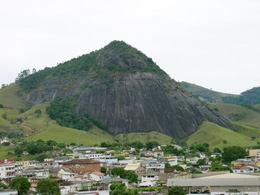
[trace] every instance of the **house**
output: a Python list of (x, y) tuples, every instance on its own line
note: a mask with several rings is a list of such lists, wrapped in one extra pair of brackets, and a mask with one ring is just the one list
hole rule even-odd
[(60, 184), (59, 184), (61, 195), (74, 194), (75, 190), (76, 192), (77, 184), (74, 182), (69, 181), (65, 181), (63, 182)]
[(172, 166), (178, 165), (178, 158), (175, 156), (166, 156), (161, 159), (159, 159), (159, 162), (169, 163), (171, 167)]
[(159, 178), (158, 174), (154, 173), (150, 173), (152, 174), (147, 174), (142, 176), (141, 179), (141, 183), (138, 185), (141, 187), (155, 186), (157, 182), (159, 179)]
[(66, 181), (70, 181), (74, 180), (75, 175), (76, 174), (71, 171), (72, 170), (67, 169), (64, 167), (65, 168), (61, 168), (58, 172), (57, 176), (63, 180)]
[(88, 172), (96, 172), (101, 171), (101, 169), (100, 162), (92, 159), (76, 159), (63, 163), (63, 166), (68, 168), (73, 172), (79, 174), (84, 174)]
[(260, 176), (240, 174), (230, 173), (226, 174), (222, 174), (197, 178), (183, 179), (168, 179), (167, 181), (167, 185), (168, 187), (175, 186), (181, 186), (186, 187), (188, 188), (187, 193), (188, 195), (193, 194), (203, 194), (201, 193), (208, 195), (221, 195), (219, 194), (228, 195), (240, 195), (238, 194), (244, 195), (248, 194), (253, 195), (258, 195), (259, 193), (260, 181)]
[(15, 177), (15, 172), (16, 174), (15, 168), (15, 164), (11, 163), (3, 163), (5, 164), (0, 164), (0, 178), (3, 179), (10, 179), (10, 180)]
[(44, 159), (43, 167), (44, 166), (50, 167), (54, 166), (54, 159), (52, 158), (48, 158)]
[(48, 169), (41, 167), (33, 167), (35, 168), (31, 168), (25, 169), (20, 173), (16, 176), (20, 177), (24, 177), (28, 178), (29, 181), (31, 181), (36, 178), (37, 180), (40, 179), (49, 178), (50, 174), (49, 173), (49, 169)]
[[(42, 167), (42, 163), (39, 163), (41, 162), (34, 160), (30, 160), (32, 161), (17, 161), (16, 163), (18, 167), (19, 165), (20, 169), (21, 170), (35, 167)], [(23, 168), (21, 167), (22, 165), (23, 167)]]
[(6, 143), (11, 141), (8, 140), (10, 139), (6, 137), (5, 137), (1, 139), (0, 140), (0, 144)]
[(145, 168), (141, 166), (141, 163), (137, 163), (133, 164), (127, 164), (125, 168), (124, 167), (125, 171), (130, 172), (132, 172), (138, 175), (142, 175), (145, 174)]
[(252, 173), (255, 171), (251, 170), (250, 169), (250, 168), (246, 166), (240, 165), (235, 165), (237, 166), (232, 166), (231, 168), (234, 174), (235, 173)]
[(165, 166), (165, 165), (166, 164), (162, 163), (156, 162), (158, 163), (152, 163), (146, 164), (146, 173), (152, 172), (156, 171), (154, 172), (162, 172), (160, 173), (164, 172)]
[(260, 149), (250, 149), (249, 152), (249, 156), (255, 156), (260, 157)]
[(55, 165), (53, 166), (58, 166), (58, 167), (63, 165), (63, 163), (73, 160), (73, 157), (69, 156), (63, 156), (59, 157), (56, 157), (54, 160)]
[(0, 187), (0, 195), (18, 195), (18, 191), (15, 189), (1, 189)]
[(95, 181), (100, 181), (104, 179), (104, 174), (100, 172), (93, 172), (89, 174), (90, 178), (91, 179)]

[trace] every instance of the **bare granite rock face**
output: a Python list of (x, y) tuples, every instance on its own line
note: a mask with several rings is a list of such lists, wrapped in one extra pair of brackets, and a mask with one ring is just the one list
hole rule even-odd
[(51, 101), (56, 97), (67, 98), (77, 95), (78, 99), (77, 104), (75, 109), (77, 113), (82, 114), (86, 112), (99, 119), (108, 126), (110, 132), (115, 135), (120, 133), (143, 132), (157, 131), (175, 138), (184, 138), (195, 132), (204, 121), (209, 121), (230, 129), (234, 130), (228, 119), (217, 115), (202, 102), (181, 87), (181, 85), (165, 75), (150, 71), (140, 71), (138, 70), (148, 66), (151, 59), (147, 60), (135, 53), (119, 52), (116, 46), (110, 47), (107, 46), (103, 49), (101, 49), (97, 56), (97, 64), (105, 67), (111, 65), (118, 67), (135, 67), (136, 71), (128, 71), (101, 77), (100, 72), (95, 70), (79, 73), (75, 73), (62, 77), (53, 77), (43, 80), (37, 88), (23, 95), (24, 99), (32, 105), (38, 104), (43, 101)]

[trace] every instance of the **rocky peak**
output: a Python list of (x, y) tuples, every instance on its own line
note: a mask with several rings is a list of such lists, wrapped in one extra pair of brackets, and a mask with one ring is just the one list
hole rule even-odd
[(105, 66), (110, 66), (112, 65), (122, 67), (133, 67), (141, 69), (142, 68), (149, 65), (155, 65), (151, 58), (149, 58), (144, 54), (142, 52), (131, 46), (122, 41), (113, 41), (110, 43), (98, 52), (97, 60), (100, 65)]

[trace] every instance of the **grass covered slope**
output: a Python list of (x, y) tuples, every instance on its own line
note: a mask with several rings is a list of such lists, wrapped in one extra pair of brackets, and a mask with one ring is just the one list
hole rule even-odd
[(224, 128), (213, 123), (205, 121), (195, 133), (188, 137), (187, 142), (188, 145), (190, 146), (194, 144), (198, 144), (207, 143), (210, 145), (210, 148), (215, 148), (217, 147), (221, 149), (224, 147), (235, 146), (248, 147), (252, 146), (257, 145), (257, 141), (252, 141), (251, 138), (226, 128)]
[(195, 95), (199, 96), (202, 100), (210, 102), (222, 102), (222, 97), (230, 96), (234, 97), (237, 95), (233, 95), (219, 92), (199, 86), (195, 84), (193, 84), (186, 82), (182, 81), (181, 84), (185, 89)]
[(123, 134), (119, 134), (114, 138), (117, 140), (121, 143), (132, 142), (141, 141), (139, 142), (146, 143), (152, 141), (156, 141), (160, 144), (170, 144), (170, 143), (173, 138), (166, 135), (158, 132), (152, 131), (153, 132), (143, 133), (135, 133)]
[(229, 118), (233, 121), (238, 122), (242, 124), (244, 124), (248, 126), (252, 126), (256, 128), (260, 128), (260, 113), (256, 112), (252, 110), (239, 105), (231, 104), (209, 104), (209, 107), (213, 109), (218, 110), (220, 114)]
[(234, 122), (232, 123), (234, 128), (237, 130), (238, 130), (239, 133), (249, 137), (252, 138), (256, 139), (256, 141), (260, 141), (260, 129), (255, 128), (244, 125), (238, 123), (234, 123)]
[[(46, 112), (46, 108), (49, 104), (48, 102), (36, 105), (26, 112), (21, 115), (27, 122), (24, 123), (36, 131), (35, 132), (31, 132), (31, 136), (27, 140), (36, 140), (40, 139), (47, 140), (54, 140), (58, 142), (63, 142), (67, 144), (74, 142), (75, 143), (86, 145), (93, 145), (99, 143), (99, 144), (104, 141), (108, 141), (113, 142), (113, 137), (104, 131), (94, 127), (88, 131), (84, 131), (60, 126), (54, 121), (50, 119)], [(34, 112), (39, 109), (43, 113), (38, 117)]]
[(24, 108), (28, 107), (28, 106), (24, 100), (19, 96), (18, 96), (16, 92), (20, 90), (20, 89), (17, 84), (12, 84), (4, 88), (1, 88), (0, 91), (0, 104), (1, 104), (5, 107), (10, 107), (20, 109), (20, 108)]

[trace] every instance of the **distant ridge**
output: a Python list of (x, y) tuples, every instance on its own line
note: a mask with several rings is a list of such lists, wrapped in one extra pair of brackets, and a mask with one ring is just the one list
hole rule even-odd
[(237, 97), (238, 95), (223, 93), (219, 92), (209, 89), (203, 87), (195, 84), (187, 83), (189, 82), (182, 81), (181, 84), (185, 89), (193, 94), (198, 96), (201, 100), (206, 101), (212, 103), (223, 103), (222, 97)]

